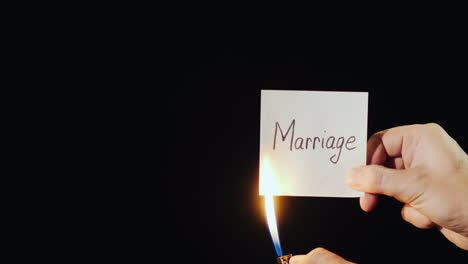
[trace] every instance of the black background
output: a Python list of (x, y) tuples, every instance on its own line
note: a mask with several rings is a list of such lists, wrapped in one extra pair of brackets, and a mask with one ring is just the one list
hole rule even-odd
[[(260, 89), (362, 91), (369, 91), (368, 136), (378, 131), (400, 125), (433, 122), (439, 123), (466, 151), (468, 147), (466, 136), (466, 101), (467, 73), (449, 66), (448, 61), (414, 60), (395, 58), (389, 63), (385, 57), (361, 62), (357, 57), (352, 60), (308, 53), (282, 54), (259, 47), (240, 50), (212, 45), (207, 47), (196, 46), (180, 52), (176, 79), (182, 81), (167, 100), (170, 119), (168, 136), (157, 139), (166, 140), (169, 146), (168, 180), (165, 199), (169, 207), (165, 214), (169, 224), (166, 231), (169, 235), (167, 253), (178, 263), (275, 263), (275, 252), (266, 224), (261, 198), (258, 193)], [(391, 198), (381, 196), (378, 207), (371, 213), (361, 211), (358, 199), (290, 197), (278, 197), (276, 201), (278, 224), (284, 254), (304, 254), (316, 247), (324, 247), (351, 261), (362, 263), (465, 263), (468, 253), (451, 244), (436, 230), (420, 230), (401, 219), (400, 212), (402, 204)]]

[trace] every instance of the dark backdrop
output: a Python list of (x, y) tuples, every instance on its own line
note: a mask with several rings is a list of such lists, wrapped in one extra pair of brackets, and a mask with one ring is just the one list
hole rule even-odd
[[(166, 231), (169, 235), (167, 252), (176, 263), (275, 263), (275, 252), (266, 224), (261, 198), (258, 194), (260, 89), (272, 89), (362, 91), (369, 91), (368, 136), (380, 130), (406, 124), (437, 122), (467, 151), (468, 147), (466, 120), (466, 73), (435, 63), (426, 66), (426, 61), (408, 66), (403, 60), (392, 65), (372, 64), (365, 67), (350, 64), (330, 63), (312, 56), (288, 56), (246, 53), (222, 48), (213, 51), (205, 49), (187, 51), (180, 57), (177, 79), (183, 82), (167, 100), (170, 117), (175, 117), (169, 130), (169, 159), (167, 175), (166, 202), (169, 206), (165, 219), (170, 222)], [(324, 247), (352, 261), (360, 263), (442, 263), (462, 263), (468, 259), (466, 252), (451, 244), (437, 230), (420, 230), (402, 220), (400, 213), (402, 204), (394, 199), (382, 197), (377, 208), (371, 213), (361, 212), (358, 199), (280, 197), (276, 199), (279, 230), (284, 253), (303, 254), (316, 247)]]

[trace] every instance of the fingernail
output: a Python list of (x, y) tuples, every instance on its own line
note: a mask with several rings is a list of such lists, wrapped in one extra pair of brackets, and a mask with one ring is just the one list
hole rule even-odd
[(348, 185), (356, 187), (361, 185), (362, 177), (361, 178), (362, 171), (361, 167), (356, 167), (349, 170), (348, 171), (346, 175), (346, 180)]

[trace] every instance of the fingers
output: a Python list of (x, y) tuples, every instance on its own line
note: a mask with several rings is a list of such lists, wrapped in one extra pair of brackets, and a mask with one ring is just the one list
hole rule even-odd
[(422, 214), (411, 206), (412, 205), (406, 204), (402, 209), (401, 213), (404, 220), (412, 224), (417, 227), (422, 229), (426, 229), (430, 228), (434, 226), (434, 223), (426, 216)]
[[(405, 165), (403, 159), (401, 157), (398, 157), (394, 158), (390, 158), (385, 161), (384, 166), (389, 168), (400, 169), (405, 169)], [(380, 165), (382, 164), (377, 164)]]
[(465, 249), (463, 250), (468, 250), (468, 237), (466, 237), (460, 234), (454, 232), (445, 228), (441, 227), (439, 229), (442, 234), (450, 241), (460, 248)]
[(310, 252), (306, 255), (299, 255), (293, 256), (290, 260), (290, 264), (352, 264), (352, 262), (347, 261), (341, 257), (325, 249), (321, 248), (316, 248)]
[(383, 134), (387, 131), (381, 131), (371, 136), (367, 144), (367, 165), (375, 164), (380, 165), (381, 165), (385, 162), (387, 158), (387, 154), (381, 139)]
[(411, 164), (414, 152), (421, 134), (421, 125), (411, 125), (409, 126), (402, 126), (393, 128), (376, 133), (368, 140), (367, 149), (367, 164), (369, 165), (373, 164), (382, 165), (393, 158), (401, 158), (396, 160), (398, 162), (395, 167), (402, 167), (406, 164)]
[[(356, 167), (349, 170), (346, 175), (347, 184), (352, 188), (359, 191), (375, 194), (382, 194), (393, 197), (405, 203), (411, 203), (422, 194), (422, 185), (419, 181), (421, 173), (418, 169), (408, 169), (402, 170), (392, 169), (377, 165), (369, 165), (367, 166)], [(373, 202), (366, 201), (366, 206), (373, 205)], [(363, 198), (369, 200), (374, 198)]]
[[(403, 141), (408, 140), (408, 138), (412, 134), (407, 132), (415, 129), (410, 126), (402, 126), (393, 128), (379, 132), (372, 135), (368, 142), (368, 157), (369, 164), (381, 164), (385, 161), (387, 157), (397, 157), (402, 156)], [(382, 156), (384, 157), (382, 161)]]
[[(416, 145), (414, 143), (420, 133), (418, 125), (412, 125), (410, 126), (401, 126), (378, 132), (371, 136), (367, 145), (367, 165), (383, 165), (386, 167), (400, 170), (402, 169), (406, 169), (405, 163), (407, 165), (411, 164), (412, 154), (415, 150), (411, 146)], [(371, 194), (366, 194), (360, 198), (360, 204), (362, 209), (367, 212), (373, 210), (377, 204), (378, 196)], [(371, 177), (370, 180), (373, 181), (373, 185), (378, 184), (382, 177)], [(383, 191), (393, 191), (391, 190), (387, 190), (388, 186), (384, 186), (381, 192), (374, 190), (374, 193), (383, 193)], [(404, 197), (396, 197), (398, 200), (404, 200)], [(393, 196), (397, 196), (396, 192)]]
[[(384, 146), (382, 142), (382, 135), (386, 133), (386, 130), (374, 134), (368, 141), (367, 148), (367, 165), (382, 165), (387, 162), (387, 154), (385, 150)], [(378, 200), (378, 196), (374, 194), (369, 193), (365, 193), (364, 196), (360, 197), (360, 205), (362, 209), (366, 212), (370, 212), (376, 207)]]
[(364, 210), (365, 212), (369, 212), (373, 210), (376, 206), (378, 202), (378, 196), (375, 194), (368, 193), (364, 193), (364, 196), (360, 197), (360, 205), (363, 211)]

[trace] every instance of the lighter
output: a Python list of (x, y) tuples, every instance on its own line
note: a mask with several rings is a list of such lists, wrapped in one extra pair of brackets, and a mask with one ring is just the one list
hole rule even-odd
[(292, 256), (292, 254), (287, 254), (289, 255), (285, 255), (277, 258), (277, 263), (280, 264), (289, 264), (289, 261)]

